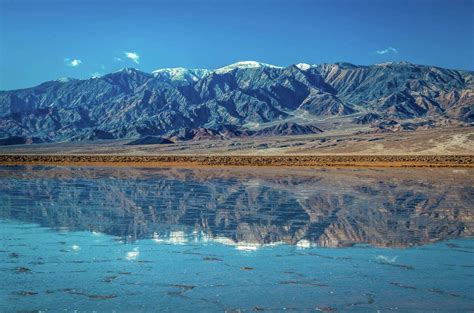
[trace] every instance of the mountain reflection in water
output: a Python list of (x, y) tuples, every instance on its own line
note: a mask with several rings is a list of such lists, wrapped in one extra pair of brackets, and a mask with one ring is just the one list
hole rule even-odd
[(474, 171), (454, 169), (207, 169), (60, 167), (20, 167), (0, 167), (0, 218), (31, 222), (56, 229), (87, 230), (123, 237), (130, 241), (147, 238), (160, 242), (176, 244), (192, 241), (202, 242), (213, 241), (233, 245), (240, 249), (255, 249), (262, 245), (283, 243), (305, 247), (313, 246), (338, 247), (364, 243), (382, 247), (404, 247), (474, 235), (474, 212), (473, 208), (474, 190)]

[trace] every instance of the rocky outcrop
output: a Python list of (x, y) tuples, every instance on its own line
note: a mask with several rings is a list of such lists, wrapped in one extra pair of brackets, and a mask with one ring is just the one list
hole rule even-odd
[(161, 144), (174, 144), (172, 143), (174, 142), (164, 138), (159, 137), (148, 136), (141, 138), (130, 142), (126, 144), (129, 145), (142, 145)]
[(359, 118), (354, 119), (354, 122), (357, 124), (362, 124), (364, 125), (369, 124), (373, 124), (383, 119), (379, 114), (373, 113), (368, 113), (363, 115), (358, 117)]
[(4, 138), (0, 138), (0, 145), (10, 145), (29, 144), (33, 144), (46, 142), (43, 139), (35, 137), (15, 136), (9, 136), (11, 137)]
[(253, 135), (256, 136), (272, 136), (293, 135), (298, 135), (315, 134), (323, 132), (320, 128), (312, 125), (300, 125), (296, 123), (289, 122), (287, 123), (283, 123), (268, 127), (254, 132)]
[(195, 140), (193, 141), (208, 140), (217, 140), (224, 139), (224, 135), (215, 130), (201, 127), (196, 129), (182, 128), (177, 131), (173, 132), (169, 135), (169, 138), (180, 141)]

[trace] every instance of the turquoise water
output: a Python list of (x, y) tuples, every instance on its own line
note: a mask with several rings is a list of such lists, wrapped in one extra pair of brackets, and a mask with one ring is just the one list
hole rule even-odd
[(0, 172), (0, 311), (91, 312), (188, 312), (318, 311), (363, 312), (414, 311), (466, 312), (474, 310), (474, 247), (473, 170), (355, 170), (341, 169), (321, 170), (155, 169), (36, 167), (1, 167)]

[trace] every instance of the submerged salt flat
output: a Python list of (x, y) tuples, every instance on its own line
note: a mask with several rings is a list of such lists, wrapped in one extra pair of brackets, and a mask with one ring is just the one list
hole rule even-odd
[(0, 171), (0, 282), (0, 311), (124, 311), (128, 312), (187, 311), (301, 311), (330, 310), (363, 312), (380, 310), (465, 311), (474, 308), (474, 243), (472, 239), (474, 211), (472, 207), (474, 192), (472, 171), (447, 169), (427, 170), (221, 170), (36, 167), (2, 167)]

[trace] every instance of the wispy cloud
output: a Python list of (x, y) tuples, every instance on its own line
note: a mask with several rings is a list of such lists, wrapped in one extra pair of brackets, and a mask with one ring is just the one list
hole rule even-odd
[(114, 57), (114, 59), (113, 60), (117, 62), (121, 62), (124, 60), (122, 58), (118, 57)]
[(74, 67), (75, 67), (79, 66), (82, 62), (81, 60), (77, 59), (66, 58), (65, 57), (64, 62), (67, 66)]
[(140, 56), (135, 52), (124, 52), (124, 55), (131, 60), (137, 64), (139, 64)]
[(388, 48), (381, 50), (376, 50), (375, 52), (380, 55), (383, 55), (391, 53), (398, 54), (398, 50), (396, 48), (392, 47), (388, 47)]

